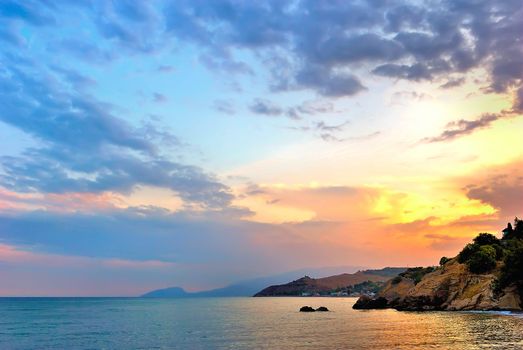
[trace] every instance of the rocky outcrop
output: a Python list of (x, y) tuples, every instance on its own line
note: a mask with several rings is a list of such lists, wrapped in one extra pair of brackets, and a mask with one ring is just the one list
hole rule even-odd
[(313, 308), (309, 306), (305, 306), (301, 307), (299, 311), (302, 312), (313, 312), (317, 311)]
[(472, 274), (464, 264), (460, 264), (456, 259), (450, 259), (447, 263), (422, 277), (418, 283), (409, 278), (399, 276), (387, 282), (384, 288), (373, 298), (361, 297), (353, 307), (357, 309), (394, 308), (398, 310), (522, 310), (521, 300), (516, 287), (509, 287), (498, 293), (494, 293), (494, 286), (500, 270), (499, 266), (490, 273), (486, 274)]
[(388, 307), (388, 300), (385, 298), (380, 296), (380, 297), (373, 298), (363, 295), (365, 296), (360, 297), (354, 305), (353, 308), (356, 309), (384, 309)]
[(327, 307), (323, 306), (321, 306), (316, 309), (313, 308), (309, 306), (302, 306), (299, 311), (302, 312), (328, 312), (329, 310)]

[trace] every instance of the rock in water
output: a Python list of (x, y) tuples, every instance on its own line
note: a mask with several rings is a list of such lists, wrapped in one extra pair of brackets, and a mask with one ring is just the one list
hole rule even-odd
[(326, 307), (322, 306), (318, 308), (317, 307), (316, 311), (325, 312), (330, 310)]
[(300, 312), (314, 312), (317, 311), (313, 308), (309, 306), (304, 306), (300, 308)]
[(375, 299), (367, 296), (361, 296), (353, 306), (353, 309), (383, 309), (387, 308), (388, 304), (387, 298), (379, 297)]

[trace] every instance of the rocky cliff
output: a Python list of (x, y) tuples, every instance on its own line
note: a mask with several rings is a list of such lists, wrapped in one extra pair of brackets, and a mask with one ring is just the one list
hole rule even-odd
[[(452, 259), (442, 258), (440, 267), (410, 269), (387, 282), (374, 298), (363, 296), (354, 305), (354, 309), (365, 309), (394, 308), (398, 310), (510, 310), (519, 311), (523, 310), (522, 290), (523, 280), (523, 238), (506, 235), (500, 240), (489, 234), (480, 234), (472, 244), (467, 245), (459, 255)], [(523, 234), (522, 226), (516, 218), (516, 223)]]

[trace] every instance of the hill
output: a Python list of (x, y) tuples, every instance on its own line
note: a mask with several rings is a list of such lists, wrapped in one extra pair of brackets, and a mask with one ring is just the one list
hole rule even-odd
[(382, 283), (401, 272), (405, 271), (407, 268), (387, 268), (380, 270), (371, 270), (359, 271), (352, 274), (346, 273), (317, 279), (306, 276), (288, 283), (279, 285), (272, 285), (260, 291), (254, 295), (255, 297), (272, 296), (282, 296), (321, 295), (327, 295), (334, 292), (344, 292), (348, 295), (351, 291), (350, 288), (363, 283), (370, 282)]
[(275, 275), (250, 279), (231, 284), (225, 287), (196, 292), (188, 292), (180, 287), (173, 287), (155, 290), (145, 293), (140, 297), (153, 298), (174, 298), (217, 297), (232, 297), (251, 296), (268, 285), (276, 284), (280, 284), (307, 274), (314, 276), (323, 276), (331, 274), (338, 274), (342, 272), (348, 272), (357, 271), (360, 267), (348, 266), (333, 266), (335, 267), (308, 268), (291, 271)]
[(187, 297), (191, 294), (187, 292), (182, 288), (180, 287), (169, 287), (171, 288), (160, 289), (149, 292), (143, 295), (142, 296), (142, 297), (151, 298), (180, 298)]
[(511, 223), (503, 232), (503, 238), (499, 239), (489, 233), (481, 233), (455, 257), (450, 259), (445, 257), (441, 258), (439, 267), (417, 268), (409, 269), (387, 282), (383, 288), (374, 297), (362, 296), (353, 307), (357, 309), (392, 308), (402, 310), (523, 310), (523, 221), (516, 218), (513, 229)]

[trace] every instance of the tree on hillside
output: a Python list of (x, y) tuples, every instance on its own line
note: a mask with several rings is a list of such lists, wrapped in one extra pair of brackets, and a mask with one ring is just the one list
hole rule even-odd
[(468, 243), (462, 250), (459, 254), (458, 257), (458, 262), (460, 263), (464, 263), (468, 261), (471, 257), (472, 255), (478, 251), (480, 246), (477, 244)]
[(439, 262), (440, 266), (442, 266), (446, 264), (447, 262), (451, 260), (452, 259), (450, 259), (447, 257), (443, 256), (440, 260)]
[(498, 238), (493, 235), (489, 233), (480, 233), (479, 235), (475, 237), (473, 241), (477, 244), (481, 246), (486, 245), (490, 245), (499, 244), (500, 242)]
[(511, 223), (508, 223), (506, 228), (502, 231), (503, 233), (503, 238), (504, 240), (516, 238), (519, 239), (523, 239), (523, 220), (519, 219), (515, 217), (513, 227)]
[(472, 273), (479, 273), (477, 274), (485, 273), (490, 271), (496, 267), (496, 251), (491, 245), (485, 245), (480, 247), (478, 251), (475, 252), (467, 262), (467, 266)]

